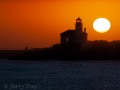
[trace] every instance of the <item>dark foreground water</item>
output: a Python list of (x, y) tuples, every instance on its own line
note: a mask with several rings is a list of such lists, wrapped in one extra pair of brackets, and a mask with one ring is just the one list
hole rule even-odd
[(3, 60), (1, 61), (0, 62), (0, 90), (120, 90), (120, 62), (114, 61), (11, 61)]

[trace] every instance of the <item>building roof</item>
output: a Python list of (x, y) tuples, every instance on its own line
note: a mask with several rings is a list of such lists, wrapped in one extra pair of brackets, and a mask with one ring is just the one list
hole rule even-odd
[(75, 30), (68, 30), (66, 31), (61, 33), (60, 35), (73, 35), (75, 32)]

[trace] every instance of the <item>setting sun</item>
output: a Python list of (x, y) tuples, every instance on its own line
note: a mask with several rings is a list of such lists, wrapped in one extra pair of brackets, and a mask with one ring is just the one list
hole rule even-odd
[(111, 26), (109, 21), (105, 18), (99, 18), (95, 20), (93, 24), (93, 28), (96, 29), (94, 30), (100, 33), (104, 33), (108, 31), (110, 29), (110, 25)]

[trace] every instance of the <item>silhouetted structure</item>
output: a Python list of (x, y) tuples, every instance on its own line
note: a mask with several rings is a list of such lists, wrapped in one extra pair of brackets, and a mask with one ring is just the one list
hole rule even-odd
[(89, 34), (86, 33), (86, 29), (85, 27), (83, 31), (83, 28), (82, 19), (80, 19), (79, 17), (76, 19), (75, 30), (68, 30), (64, 32), (63, 32), (59, 35), (61, 35), (61, 45), (79, 45), (80, 46), (84, 44), (87, 40), (87, 35)]

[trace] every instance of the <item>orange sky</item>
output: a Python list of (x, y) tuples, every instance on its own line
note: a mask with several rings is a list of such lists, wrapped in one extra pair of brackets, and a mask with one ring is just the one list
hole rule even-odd
[[(27, 45), (32, 48), (37, 47), (48, 47), (56, 43), (60, 43), (60, 33), (68, 29), (74, 29), (75, 19), (79, 16), (83, 21), (84, 27), (88, 28), (87, 29), (88, 35), (88, 40), (106, 40), (110, 41), (115, 40), (120, 40), (120, 24), (119, 26), (120, 20), (119, 21), (120, 11), (120, 1), (118, 0), (99, 0), (101, 1), (93, 0), (42, 0), (19, 0), (21, 1), (15, 0), (1, 0), (0, 3), (0, 49), (23, 49)], [(98, 33), (92, 28), (92, 24), (96, 18), (100, 18), (98, 17), (103, 17), (108, 19), (111, 23), (111, 28), (108, 32), (103, 34), (99, 33)]]

